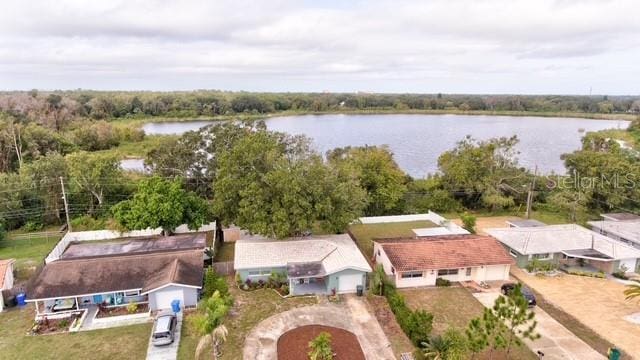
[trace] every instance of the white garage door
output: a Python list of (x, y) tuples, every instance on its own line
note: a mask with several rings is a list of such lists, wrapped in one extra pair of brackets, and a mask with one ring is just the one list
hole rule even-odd
[(340, 275), (339, 280), (338, 291), (342, 293), (345, 292), (355, 292), (358, 285), (362, 285), (362, 274), (352, 274), (350, 275)]
[(173, 289), (169, 290), (163, 290), (157, 291), (155, 295), (156, 297), (156, 305), (158, 310), (163, 309), (171, 309), (171, 304), (173, 300), (179, 300), (181, 308), (184, 308), (183, 290), (179, 289)]
[(624, 267), (623, 266), (626, 268), (626, 272), (633, 272), (635, 271), (636, 263), (636, 259), (622, 259), (624, 260), (620, 260), (620, 267)]
[(503, 265), (499, 265), (497, 266), (487, 266), (486, 270), (485, 279), (483, 280), (487, 281), (500, 280), (504, 280), (505, 276), (505, 266)]

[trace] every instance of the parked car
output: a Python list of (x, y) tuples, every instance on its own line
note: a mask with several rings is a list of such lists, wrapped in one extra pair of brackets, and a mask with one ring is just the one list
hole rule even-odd
[[(532, 290), (527, 287), (523, 285), (521, 285), (521, 292), (522, 294), (528, 302), (528, 305), (531, 307), (536, 306), (537, 302), (536, 301), (535, 295), (533, 294)], [(502, 294), (507, 295), (509, 295), (515, 288), (517, 284), (515, 283), (506, 283), (501, 286), (501, 290)]]
[(154, 346), (159, 346), (171, 344), (174, 340), (175, 331), (177, 326), (177, 320), (176, 316), (172, 313), (161, 313), (156, 317), (152, 334), (152, 342)]

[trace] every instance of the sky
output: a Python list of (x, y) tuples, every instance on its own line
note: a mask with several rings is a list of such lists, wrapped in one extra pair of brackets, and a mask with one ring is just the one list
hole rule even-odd
[(473, 0), (377, 1), (201, 0), (3, 0), (0, 15), (0, 90), (58, 89), (141, 90), (182, 90), (207, 89), (288, 92), (338, 92), (536, 94), (640, 94), (640, 0)]

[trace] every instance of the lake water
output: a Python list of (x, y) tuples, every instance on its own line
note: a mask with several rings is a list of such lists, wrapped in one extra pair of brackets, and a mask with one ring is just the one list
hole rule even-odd
[[(596, 120), (565, 118), (491, 116), (383, 114), (379, 115), (336, 115), (310, 115), (267, 118), (266, 123), (269, 129), (294, 134), (303, 134), (313, 139), (316, 150), (325, 152), (336, 147), (366, 145), (388, 145), (400, 167), (414, 177), (421, 177), (437, 171), (437, 159), (440, 154), (452, 148), (468, 134), (478, 139), (517, 135), (520, 141), (517, 147), (519, 151), (518, 158), (521, 165), (532, 169), (537, 165), (542, 173), (566, 173), (560, 155), (580, 148), (580, 141), (585, 131), (594, 131), (611, 128), (625, 128), (630, 124), (625, 121)], [(193, 121), (189, 122), (166, 122), (145, 124), (143, 128), (146, 134), (179, 134), (211, 124), (211, 121)]]

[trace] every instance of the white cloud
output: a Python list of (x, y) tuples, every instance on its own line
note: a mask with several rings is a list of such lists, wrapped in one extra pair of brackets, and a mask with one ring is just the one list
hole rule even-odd
[(640, 24), (637, 20), (640, 3), (634, 0), (493, 1), (489, 0), (384, 1), (326, 2), (282, 0), (272, 1), (195, 1), (143, 0), (83, 1), (32, 1), (6, 0), (0, 15), (0, 89), (59, 88), (174, 89), (207, 88), (266, 91), (372, 90), (384, 92), (585, 93), (593, 83), (595, 93), (639, 93), (634, 82), (620, 80), (640, 78)]

